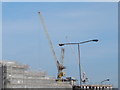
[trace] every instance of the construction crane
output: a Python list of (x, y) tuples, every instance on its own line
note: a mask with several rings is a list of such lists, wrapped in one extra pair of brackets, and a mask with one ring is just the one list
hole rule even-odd
[(64, 53), (65, 49), (63, 48), (61, 48), (61, 50), (60, 61), (61, 62), (57, 61), (58, 70), (58, 74), (57, 78), (60, 79), (61, 79), (62, 76), (65, 76), (65, 72), (62, 72), (64, 71), (62, 70), (67, 68), (63, 65), (64, 59)]
[(58, 72), (57, 79), (61, 79), (64, 75), (65, 77), (65, 72), (64, 74), (63, 69), (67, 69), (66, 68), (63, 64), (64, 54), (64, 48), (61, 49), (61, 64), (59, 61), (56, 55), (55, 51), (53, 47), (52, 41), (48, 33), (48, 31), (44, 21), (44, 17), (43, 19), (41, 12), (38, 12), (39, 16), (40, 16), (40, 20), (43, 27), (44, 31), (49, 43), (51, 51), (55, 61), (57, 68)]
[(63, 48), (61, 48), (61, 52), (60, 61), (63, 66), (64, 59), (64, 55), (65, 49)]

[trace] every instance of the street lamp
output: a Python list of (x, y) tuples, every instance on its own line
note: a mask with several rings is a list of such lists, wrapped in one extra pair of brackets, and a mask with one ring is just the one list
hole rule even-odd
[(79, 77), (80, 76), (79, 80), (80, 78), (80, 85), (82, 85), (81, 80), (81, 70), (80, 57), (80, 44), (83, 44), (89, 42), (98, 42), (98, 40), (96, 39), (92, 39), (94, 40), (82, 41), (84, 42), (72, 43), (63, 43), (59, 44), (59, 46), (70, 45), (78, 45), (78, 53), (79, 65), (79, 75), (80, 73)]
[(101, 80), (101, 85), (103, 82), (110, 81), (110, 79), (108, 78), (106, 79), (102, 81)]

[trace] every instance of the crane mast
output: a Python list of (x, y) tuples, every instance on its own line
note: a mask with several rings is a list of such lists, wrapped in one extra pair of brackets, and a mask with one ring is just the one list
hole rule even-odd
[(64, 59), (64, 55), (65, 49), (63, 48), (61, 48), (61, 53), (60, 60), (62, 65), (63, 65)]

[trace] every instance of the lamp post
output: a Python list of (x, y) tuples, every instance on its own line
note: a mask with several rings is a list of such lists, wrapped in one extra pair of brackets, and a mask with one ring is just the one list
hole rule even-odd
[(102, 81), (101, 80), (101, 85), (103, 82), (110, 81), (110, 79), (108, 78), (106, 79)]
[(80, 44), (82, 44), (90, 42), (98, 42), (98, 40), (96, 39), (92, 39), (94, 40), (82, 41), (84, 42), (72, 43), (63, 43), (59, 44), (59, 46), (70, 45), (78, 45), (78, 53), (79, 65), (79, 74), (80, 78), (79, 76), (80, 81), (79, 84), (82, 85), (81, 78), (81, 70), (80, 57)]

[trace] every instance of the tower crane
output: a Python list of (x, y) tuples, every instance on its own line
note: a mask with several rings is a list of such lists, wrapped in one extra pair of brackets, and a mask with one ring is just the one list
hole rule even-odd
[(61, 48), (61, 54), (60, 59), (62, 66), (63, 64), (64, 59), (64, 55), (65, 49), (64, 48)]
[(55, 63), (57, 67), (58, 72), (57, 79), (61, 79), (64, 75), (65, 77), (65, 72), (64, 74), (63, 69), (67, 69), (66, 68), (63, 64), (64, 55), (64, 51), (65, 51), (63, 47), (61, 50), (61, 59), (60, 57), (61, 61), (60, 63), (57, 57), (54, 49), (53, 44), (48, 32), (47, 28), (45, 24), (44, 19), (42, 16), (41, 12), (38, 12), (39, 16), (40, 16), (40, 20), (43, 27), (44, 31), (49, 43), (50, 47), (50, 49), (54, 58), (55, 62)]

